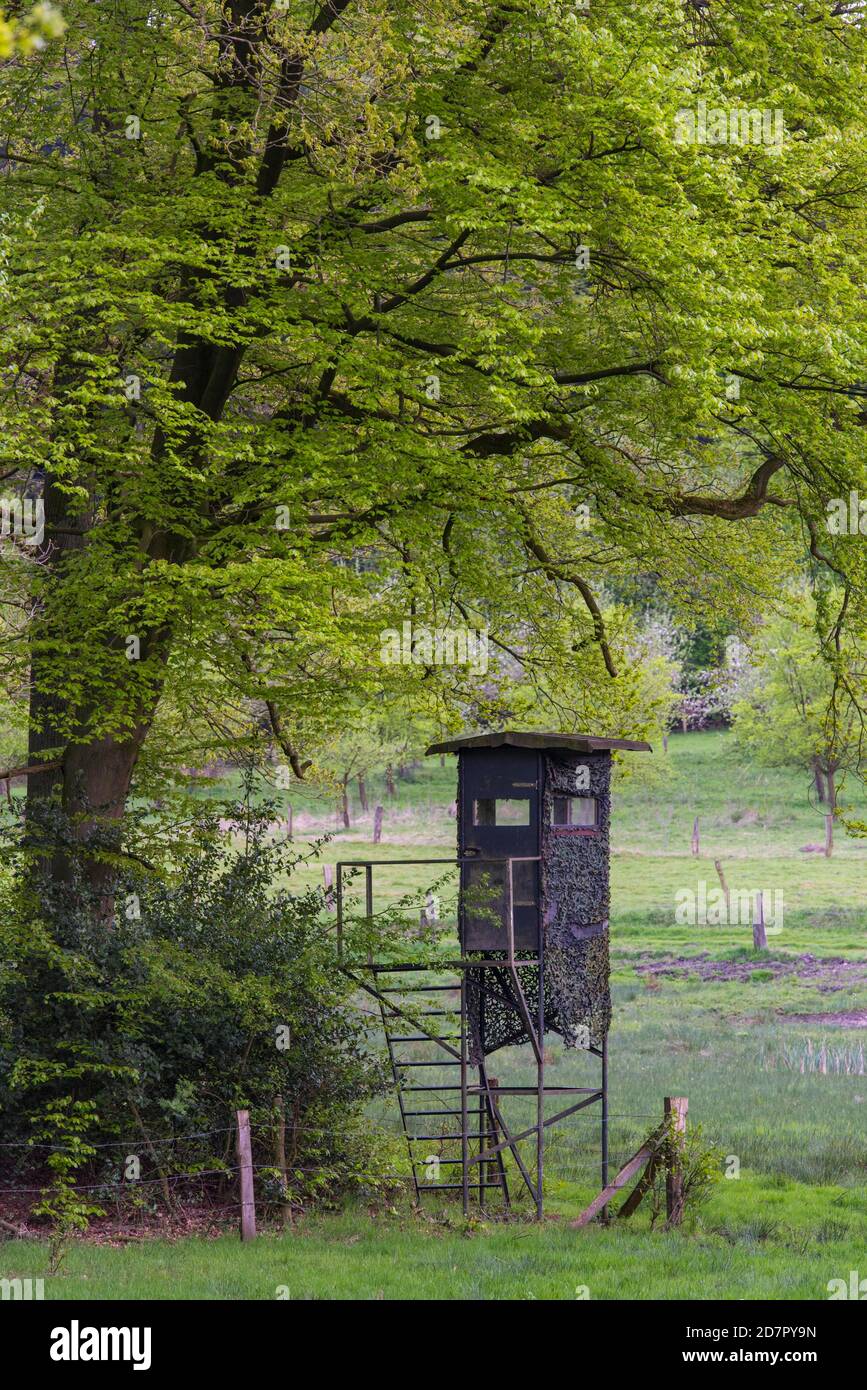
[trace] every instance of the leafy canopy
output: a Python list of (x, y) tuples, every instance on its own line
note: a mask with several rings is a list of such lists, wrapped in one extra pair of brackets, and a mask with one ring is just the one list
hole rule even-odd
[[(161, 696), (230, 745), (238, 731), (214, 711), (268, 695), (297, 770), (294, 723), (334, 726), (342, 712), (385, 692), (440, 720), (472, 706), (482, 684), (461, 667), (383, 666), (379, 633), (404, 621), (489, 628), (493, 651), (518, 662), (540, 692), (578, 685), (592, 710), (594, 689), (624, 680), (597, 597), (606, 582), (650, 572), (672, 613), (749, 625), (794, 574), (837, 572), (849, 624), (863, 630), (864, 554), (850, 538), (824, 535), (825, 500), (867, 486), (863, 446), (865, 378), (865, 36), (860, 4), (594, 0), (588, 11), (553, 0), (434, 0), (422, 10), (401, 0), (147, 2), (70, 0), (63, 37), (6, 65), (0, 109), (8, 162), (2, 184), (3, 456), (10, 485), (45, 493), (46, 545), (3, 547), (7, 633), (0, 660), (8, 692), (22, 691), (32, 662), (44, 756), (94, 742), (142, 744)], [(699, 105), (783, 112), (782, 143), (683, 143), (682, 112)], [(636, 712), (628, 696), (598, 702), (625, 726)]]

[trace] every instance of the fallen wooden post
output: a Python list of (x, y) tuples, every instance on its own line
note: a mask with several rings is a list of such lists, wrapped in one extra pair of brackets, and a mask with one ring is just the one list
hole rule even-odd
[(622, 1189), (647, 1161), (653, 1158), (660, 1146), (665, 1135), (665, 1126), (660, 1126), (624, 1166), (610, 1184), (599, 1193), (577, 1219), (569, 1224), (574, 1229), (584, 1227), (593, 1219), (618, 1191)]
[(659, 1164), (659, 1153), (654, 1153), (650, 1159), (644, 1171), (632, 1192), (617, 1212), (617, 1219), (627, 1219), (637, 1209), (644, 1197), (650, 1189), (655, 1177)]
[(246, 1242), (256, 1237), (256, 1223), (254, 1189), (249, 1114), (248, 1110), (238, 1110), (236, 1114), (237, 1128), (237, 1150), (240, 1181), (241, 1211), (241, 1239)]

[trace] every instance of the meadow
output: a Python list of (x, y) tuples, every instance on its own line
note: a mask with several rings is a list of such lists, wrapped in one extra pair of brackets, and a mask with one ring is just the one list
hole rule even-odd
[[(725, 732), (671, 736), (667, 754), (647, 759), (645, 769), (618, 786), (613, 812), (611, 910), (613, 1022), (610, 1038), (611, 1171), (660, 1120), (664, 1095), (688, 1096), (690, 1124), (719, 1149), (721, 1175), (705, 1205), (677, 1233), (651, 1228), (643, 1207), (626, 1223), (572, 1230), (567, 1224), (598, 1189), (598, 1117), (590, 1110), (550, 1130), (546, 1154), (546, 1221), (538, 1226), (520, 1201), (512, 1223), (478, 1211), (466, 1222), (457, 1203), (437, 1195), (417, 1215), (399, 1189), (385, 1203), (360, 1196), (340, 1211), (304, 1215), (289, 1233), (268, 1232), (244, 1248), (232, 1233), (215, 1239), (149, 1240), (114, 1249), (76, 1241), (58, 1275), (46, 1280), (46, 1297), (569, 1299), (666, 1299), (826, 1299), (828, 1280), (867, 1274), (867, 841), (838, 832), (832, 858), (802, 849), (823, 839), (823, 822), (804, 774), (744, 766)], [(349, 831), (336, 827), (332, 799), (292, 793), (297, 841), (302, 849), (329, 834), (320, 857), (298, 868), (300, 879), (322, 884), (322, 861), (449, 856), (454, 847), (454, 764), (433, 759), (399, 783), (396, 805), (373, 779), (369, 801), (386, 806), (382, 844), (373, 846), (371, 816), (355, 818)], [(717, 885), (716, 860), (721, 860), (730, 888), (783, 893), (783, 919), (766, 952), (754, 952), (749, 923), (718, 926), (675, 922), (677, 893)], [(377, 907), (404, 904), (416, 916), (433, 872), (396, 864), (376, 871)], [(47, 1265), (44, 1243), (10, 1240), (0, 1246), (0, 1271), (7, 1277), (41, 1277)], [(549, 1080), (568, 1085), (589, 1084), (594, 1061), (548, 1038)], [(522, 1076), (523, 1054), (514, 1048), (495, 1055), (500, 1083)], [(400, 1125), (396, 1103), (389, 1097), (372, 1108), (369, 1123), (395, 1132)], [(864, 799), (848, 807), (846, 787), (840, 799), (855, 818), (867, 819)], [(689, 839), (698, 816), (701, 853), (693, 856)], [(371, 1046), (381, 1044), (372, 1019)], [(441, 894), (448, 917), (448, 883)]]

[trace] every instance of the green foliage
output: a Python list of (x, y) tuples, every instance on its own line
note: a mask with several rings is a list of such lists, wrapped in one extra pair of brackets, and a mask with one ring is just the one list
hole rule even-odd
[[(552, 713), (559, 730), (661, 740), (663, 730), (667, 728), (676, 697), (673, 686), (678, 666), (660, 646), (649, 623), (642, 626), (626, 606), (606, 605), (603, 610), (609, 644), (621, 673), (617, 681), (607, 679), (602, 653), (592, 643), (583, 648), (581, 670), (541, 679), (534, 685), (525, 680), (513, 680), (507, 696), (514, 717), (521, 726), (551, 728)], [(566, 604), (562, 618), (564, 641), (569, 624), (575, 619), (573, 604)]]
[(10, 19), (0, 11), (0, 59), (4, 60), (16, 55), (26, 55), (38, 51), (44, 47), (47, 40), (56, 40), (63, 34), (66, 26), (60, 9), (49, 3), (38, 3), (25, 15)]
[[(273, 1159), (275, 1096), (282, 1096), (287, 1118), (287, 1156), (293, 1193), (309, 1196), (338, 1189), (377, 1169), (360, 1116), (364, 1103), (384, 1085), (384, 1072), (366, 1045), (363, 1017), (348, 1006), (352, 985), (336, 966), (333, 932), (325, 926), (321, 893), (274, 886), (291, 876), (296, 855), (272, 830), (273, 806), (251, 810), (249, 800), (230, 809), (244, 836), (238, 850), (216, 838), (216, 813), (201, 814), (173, 871), (162, 877), (144, 871), (115, 885), (117, 911), (110, 931), (104, 929), (82, 878), (66, 883), (61, 894), (34, 860), (32, 823), (18, 855), (18, 890), (3, 902), (0, 959), (17, 967), (0, 973), (0, 1102), (9, 1139), (27, 1135), (35, 1118), (41, 1130), (66, 1124), (70, 1135), (87, 1120), (91, 1140), (129, 1142), (154, 1190), (171, 1191), (168, 1178), (225, 1165), (236, 1108), (249, 1108), (259, 1163)], [(122, 1147), (91, 1152), (78, 1140), (61, 1165), (51, 1211), (68, 1226), (75, 1209), (64, 1196), (72, 1169), (85, 1165), (90, 1184), (116, 1183)]]
[(867, 684), (862, 645), (849, 634), (841, 634), (833, 645), (822, 642), (822, 607), (839, 610), (844, 595), (834, 589), (819, 603), (803, 591), (794, 595), (782, 612), (774, 615), (759, 627), (750, 652), (751, 662), (742, 675), (742, 691), (732, 707), (735, 741), (763, 766), (817, 766), (828, 774), (848, 770), (860, 775), (862, 765), (863, 709)]
[(675, 1163), (680, 1171), (682, 1198), (682, 1215), (693, 1223), (700, 1209), (708, 1203), (715, 1185), (721, 1180), (724, 1151), (719, 1145), (706, 1140), (701, 1124), (689, 1126), (685, 1135), (675, 1133), (671, 1116), (649, 1190), (650, 1224), (652, 1229), (666, 1210), (666, 1185), (668, 1168)]
[[(828, 494), (867, 489), (860, 403), (867, 336), (861, 305), (867, 255), (861, 188), (867, 156), (861, 111), (866, 43), (862, 16), (772, 0), (738, 0), (715, 11), (658, 0), (637, 7), (596, 0), (584, 14), (552, 0), (489, 3), (369, 4), (154, 8), (141, 0), (105, 7), (69, 0), (64, 38), (7, 65), (0, 111), (10, 170), (1, 187), (6, 390), (0, 403), (2, 466), (17, 491), (45, 497), (48, 548), (3, 547), (3, 595), (22, 637), (0, 648), (0, 674), (10, 694), (34, 683), (30, 720), (44, 753), (67, 750), (58, 775), (71, 802), (75, 767), (86, 764), (92, 804), (126, 796), (134, 767), (149, 786), (207, 750), (250, 747), (250, 701), (278, 715), (285, 749), (321, 748), (360, 705), (399, 700), (425, 720), (494, 722), (512, 707), (501, 687), (525, 673), (547, 713), (631, 712), (634, 654), (616, 659), (597, 592), (650, 575), (665, 607), (716, 634), (750, 621), (802, 567), (844, 575), (852, 590), (845, 621), (864, 630), (864, 560), (849, 536), (818, 536)], [(381, 662), (381, 633), (404, 623), (489, 630), (495, 669), (483, 678), (461, 665)], [(682, 143), (678, 117), (698, 103), (783, 112), (782, 145)], [(124, 750), (110, 795), (97, 792), (104, 739)]]
[(56, 1273), (65, 1255), (70, 1235), (76, 1231), (86, 1231), (90, 1217), (104, 1215), (103, 1209), (80, 1195), (75, 1186), (78, 1173), (98, 1151), (84, 1137), (99, 1123), (95, 1105), (90, 1101), (76, 1101), (66, 1095), (48, 1102), (35, 1124), (33, 1142), (55, 1145), (45, 1164), (52, 1174), (53, 1180), (51, 1186), (43, 1190), (39, 1201), (32, 1209), (34, 1215), (49, 1218), (53, 1224), (49, 1260), (49, 1273)]

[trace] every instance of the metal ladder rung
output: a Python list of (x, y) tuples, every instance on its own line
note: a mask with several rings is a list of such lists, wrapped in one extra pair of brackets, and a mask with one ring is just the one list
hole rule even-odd
[(390, 966), (386, 964), (373, 964), (368, 967), (375, 974), (399, 973), (404, 974), (415, 974), (425, 971), (442, 974), (455, 966), (455, 961), (435, 962), (429, 966), (419, 963), (407, 963)]
[(457, 1066), (461, 1065), (460, 1060), (456, 1058), (448, 1059), (443, 1059), (416, 1061), (410, 1061), (399, 1059), (395, 1059), (394, 1065), (396, 1069), (407, 1067), (434, 1067)]
[(397, 993), (402, 994), (417, 993), (440, 992), (457, 992), (460, 988), (460, 984), (451, 984), (449, 985), (409, 986), (380, 987), (380, 993)]
[[(455, 1158), (451, 1159), (441, 1157), (437, 1155), (434, 1160), (441, 1166), (444, 1165), (462, 1165), (463, 1161), (462, 1158)], [(418, 1160), (414, 1160), (412, 1165), (416, 1167), (428, 1165), (433, 1160), (429, 1158)]]
[(462, 1110), (454, 1110), (442, 1108), (428, 1110), (404, 1110), (405, 1117), (458, 1116), (462, 1115)]
[(451, 1085), (445, 1084), (419, 1085), (409, 1086), (399, 1086), (400, 1093), (406, 1094), (418, 1092), (432, 1092), (453, 1091), (460, 1090), (460, 1082)]
[[(447, 1183), (445, 1184), (419, 1184), (419, 1191), (459, 1190), (463, 1190), (463, 1183)], [(470, 1183), (466, 1185), (468, 1190), (482, 1190), (502, 1186), (498, 1183)]]
[[(444, 1142), (461, 1141), (463, 1137), (459, 1132), (455, 1134), (421, 1135), (405, 1135), (407, 1142)], [(492, 1136), (490, 1134), (468, 1133), (466, 1137), (469, 1140), (490, 1140)]]
[(443, 1117), (452, 1116), (460, 1116), (463, 1112), (459, 1109), (436, 1108), (428, 1110), (404, 1110), (405, 1117), (420, 1117), (439, 1116)]
[[(465, 1045), (466, 1029), (464, 975), (448, 983), (384, 984), (387, 977), (398, 980), (410, 973), (410, 966), (373, 968), (383, 1028), (397, 1094), (417, 1205), (424, 1193), (439, 1192), (478, 1192), (480, 1209), (490, 1210), (487, 1194), (496, 1193), (509, 1207), (509, 1190), (501, 1152), (497, 1153), (495, 1161), (481, 1160), (481, 1154), (498, 1138), (498, 1129), (488, 1129), (481, 1086), (478, 1115), (467, 1104), (474, 1089), (467, 1085)], [(410, 1134), (408, 1120), (417, 1117), (442, 1119), (459, 1118), (468, 1133)], [(463, 1181), (430, 1183), (419, 1181), (432, 1159), (459, 1170)], [(415, 1068), (448, 1068), (461, 1075), (453, 1082), (417, 1082), (406, 1073)], [(394, 1048), (400, 1044), (432, 1044), (431, 1058), (399, 1060)], [(432, 1109), (405, 1109), (405, 1103), (411, 1095), (419, 1095), (419, 1106), (425, 1106), (424, 1095), (445, 1094), (451, 1103)], [(395, 1027), (424, 1029), (428, 1018), (446, 1020), (441, 1026), (457, 1030), (450, 1034), (432, 1034), (421, 1031), (409, 1034), (393, 1033)], [(442, 979), (444, 971), (439, 966), (414, 968), (417, 981), (426, 972)], [(413, 1144), (430, 1146), (434, 1151), (418, 1159), (412, 1156), (421, 1152)], [(460, 1157), (441, 1157), (444, 1146)], [(471, 1122), (485, 1125), (481, 1132), (469, 1129)], [(451, 994), (451, 1000), (429, 998), (437, 994)], [(470, 1161), (481, 1164), (473, 1171), (464, 1167)], [(484, 1079), (484, 1067), (479, 1068), (480, 1079)], [(396, 996), (393, 1004), (387, 997)]]
[(418, 1042), (433, 1042), (460, 1041), (460, 1035), (450, 1035), (436, 1036), (424, 1034), (418, 1034), (416, 1035), (390, 1035), (391, 1041), (395, 1043)]

